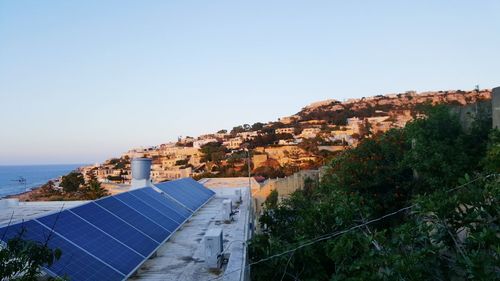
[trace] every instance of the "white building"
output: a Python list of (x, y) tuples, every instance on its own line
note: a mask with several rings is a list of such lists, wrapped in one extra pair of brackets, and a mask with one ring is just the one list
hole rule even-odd
[(205, 138), (203, 139), (197, 140), (193, 142), (193, 147), (198, 149), (202, 147), (202, 146), (207, 144), (210, 143), (214, 142), (218, 142), (218, 140), (214, 138)]

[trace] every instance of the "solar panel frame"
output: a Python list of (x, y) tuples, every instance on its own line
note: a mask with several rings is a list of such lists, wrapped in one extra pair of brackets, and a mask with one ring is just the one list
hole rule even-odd
[(114, 197), (123, 202), (132, 208), (136, 209), (136, 210), (157, 223), (170, 232), (173, 233), (178, 226), (180, 224), (173, 220), (153, 207), (145, 203), (141, 200), (134, 196), (128, 193), (121, 193)]
[(112, 236), (140, 254), (144, 257), (149, 254), (151, 250), (155, 248), (159, 243), (125, 221), (114, 215), (93, 202), (89, 203), (68, 210), (71, 212), (105, 232)]
[(210, 197), (213, 195), (215, 195), (215, 192), (204, 186), (200, 183), (191, 178), (185, 178), (178, 181), (182, 181), (182, 182), (190, 185), (206, 194)]
[(180, 186), (177, 182), (175, 185), (171, 185), (169, 188), (172, 190), (174, 190), (183, 196), (194, 202), (195, 202), (196, 206), (195, 209), (206, 201), (203, 197), (198, 196), (198, 194), (194, 193), (189, 186)]
[[(161, 244), (163, 240), (171, 234), (171, 232), (144, 215), (139, 212), (135, 209), (129, 206), (123, 202), (117, 199), (113, 195), (99, 200), (94, 201), (96, 204), (119, 217), (123, 220), (129, 223), (135, 227), (135, 228), (140, 229), (147, 235), (155, 241)], [(148, 226), (142, 225), (143, 226), (138, 225), (138, 221), (136, 219), (140, 217), (146, 218), (146, 224), (148, 224), (156, 226), (156, 231), (153, 227), (152, 232), (148, 231), (144, 231), (143, 227), (149, 229)], [(162, 232), (166, 232), (165, 234), (160, 236), (156, 235), (158, 231)], [(125, 206), (125, 208), (120, 209), (121, 206)], [(130, 212), (127, 215), (123, 212)], [(118, 209), (121, 213), (116, 212)], [(130, 216), (131, 214), (135, 219)]]
[(151, 188), (142, 188), (144, 189), (139, 189), (142, 193), (146, 194), (153, 198), (158, 199), (158, 201), (163, 203), (166, 204), (172, 204), (172, 207), (179, 213), (187, 218), (191, 216), (193, 212), (185, 206), (170, 197), (165, 195), (163, 191), (157, 191)]
[[(186, 185), (201, 190), (210, 196), (203, 200), (197, 200), (202, 203), (193, 210), (164, 191), (158, 192), (151, 188), (151, 190), (158, 193), (161, 197), (152, 196), (153, 193), (145, 194), (164, 205), (173, 208), (167, 205), (166, 202), (173, 203), (187, 214), (186, 218), (172, 231), (164, 227), (128, 204), (114, 195), (107, 196), (86, 204), (94, 204), (103, 210), (107, 212), (126, 224), (140, 232), (154, 242), (158, 243), (157, 247), (146, 256), (134, 250), (126, 244), (120, 241), (106, 231), (86, 220), (74, 212), (70, 212), (74, 215), (85, 221), (91, 226), (98, 229), (106, 235), (110, 236), (143, 258), (130, 272), (124, 273), (109, 264), (93, 254), (84, 249), (79, 245), (69, 240), (66, 237), (55, 232), (59, 237), (68, 243), (91, 257), (96, 261), (101, 263), (121, 276), (125, 277), (120, 280), (125, 280), (131, 277), (150, 257), (155, 254), (162, 245), (170, 239), (173, 234), (180, 228), (200, 209), (208, 203), (216, 193), (206, 188), (202, 185), (193, 180), (182, 179), (173, 181), (179, 190), (178, 184)], [(160, 229), (165, 231), (164, 239), (158, 239), (149, 235), (148, 233), (142, 231), (140, 226), (132, 224), (124, 215), (117, 214), (105, 204), (105, 200), (114, 200), (115, 202), (124, 206), (135, 215), (144, 217), (146, 221)], [(63, 276), (46, 268), (43, 269), (53, 276)], [(31, 220), (48, 229), (50, 228), (37, 219)], [(191, 201), (194, 201), (189, 196), (189, 192), (185, 192), (188, 188), (181, 193)], [(150, 205), (149, 207), (163, 215), (160, 211)], [(142, 203), (146, 204), (144, 200), (141, 200), (132, 194), (129, 194), (139, 199)], [(67, 211), (78, 207), (66, 209)], [(163, 197), (166, 201), (159, 200)]]
[(186, 184), (192, 188), (186, 188), (182, 189), (184, 190), (188, 193), (193, 194), (191, 195), (196, 196), (199, 198), (203, 201), (206, 201), (210, 199), (214, 194), (208, 194), (206, 193), (202, 190), (195, 184), (194, 183), (190, 183), (186, 181)]
[(194, 213), (200, 204), (182, 192), (180, 191), (176, 188), (172, 186), (167, 186), (163, 187), (159, 186), (158, 188), (160, 188), (166, 194), (180, 203), (185, 206)]
[[(199, 183), (190, 178), (189, 178), (161, 183), (156, 185), (157, 188), (164, 192), (167, 196), (171, 198), (177, 202), (185, 206), (194, 213), (204, 206), (209, 200), (215, 196), (215, 192), (205, 187)], [(193, 200), (189, 197), (190, 195), (181, 189), (187, 189), (185, 190), (194, 189), (199, 190), (208, 195), (203, 201), (201, 204), (192, 204)], [(185, 199), (188, 198), (186, 203), (178, 199)], [(188, 186), (189, 188), (184, 187), (180, 187), (180, 185)], [(186, 205), (187, 202), (190, 206)], [(180, 198), (176, 198), (177, 195)]]
[(209, 199), (209, 197), (205, 193), (201, 192), (192, 186), (185, 182), (186, 187), (182, 187), (180, 186), (184, 184), (183, 183), (179, 183), (176, 185), (172, 187), (175, 188), (186, 195), (187, 196), (197, 201), (200, 205), (204, 203), (205, 201)]
[[(124, 280), (128, 279), (129, 278), (155, 253), (156, 253), (159, 248), (170, 239), (170, 237), (176, 233), (185, 223), (187, 221), (195, 214), (197, 210), (198, 210), (202, 207), (207, 204), (209, 200), (206, 201), (206, 202), (202, 204), (202, 206), (195, 211), (191, 212), (191, 213), (187, 219), (182, 223), (170, 234), (163, 240), (160, 244), (144, 261), (138, 265), (137, 266), (130, 274), (126, 276)], [(176, 200), (172, 198), (175, 201), (173, 202), (177, 202)], [(179, 203), (182, 207), (183, 205)], [(211, 199), (213, 197), (212, 195)], [(215, 196), (215, 191), (214, 194)]]
[[(62, 253), (61, 259), (57, 261), (50, 267), (43, 267), (44, 271), (53, 277), (62, 276), (65, 274), (71, 273), (71, 269), (68, 273), (65, 268), (74, 269), (78, 270), (72, 274), (74, 280), (95, 280), (95, 275), (100, 273), (102, 278), (97, 277), (101, 280), (105, 277), (105, 280), (122, 280), (126, 276), (117, 269), (108, 264), (98, 257), (87, 251), (53, 230), (35, 219), (7, 226), (1, 229), (5, 231), (6, 237), (3, 237), (5, 241), (9, 240), (15, 236), (7, 235), (8, 230), (16, 232), (11, 228), (22, 227), (26, 227), (26, 233), (29, 235), (24, 239), (41, 243), (45, 243), (45, 241), (50, 234), (51, 239), (48, 242), (48, 246), (53, 249), (61, 247), (65, 249)], [(103, 270), (108, 268), (108, 272), (115, 272), (112, 276), (103, 276), (101, 275), (107, 271)], [(97, 269), (92, 271), (86, 270), (83, 274), (84, 279), (79, 277), (83, 276), (79, 274), (86, 267), (92, 269)], [(75, 255), (86, 258), (83, 262), (81, 259), (74, 259)], [(89, 266), (87, 262), (93, 262), (96, 264)], [(68, 266), (75, 263), (80, 264), (79, 266)], [(68, 261), (64, 261), (68, 258), (68, 254), (71, 254)], [(41, 234), (44, 233), (49, 234), (46, 236)], [(30, 232), (30, 229), (36, 231)], [(36, 238), (40, 235), (40, 239)], [(34, 233), (33, 235), (29, 233)]]
[(97, 258), (105, 262), (125, 275), (133, 268), (135, 264), (140, 263), (145, 257), (134, 250), (111, 235), (86, 221), (69, 210), (64, 210), (59, 213), (35, 219), (35, 220), (76, 245), (83, 249)]
[[(173, 209), (169, 206), (164, 204), (159, 200), (158, 199), (147, 194), (141, 191), (145, 188), (141, 188), (143, 189), (137, 189), (130, 192), (128, 193), (140, 200), (154, 208), (161, 213), (180, 224), (184, 223), (187, 217), (180, 214)], [(169, 212), (168, 214), (163, 213), (165, 210)]]

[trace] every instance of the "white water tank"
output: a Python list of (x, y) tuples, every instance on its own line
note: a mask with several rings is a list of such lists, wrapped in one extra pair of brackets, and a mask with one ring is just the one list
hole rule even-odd
[(152, 185), (150, 177), (152, 160), (148, 158), (134, 158), (131, 162), (132, 180), (131, 185), (132, 183), (132, 188), (139, 188)]
[(213, 228), (208, 230), (205, 234), (204, 238), (205, 254), (205, 262), (207, 267), (211, 269), (219, 269), (222, 264), (223, 242), (223, 233), (221, 228)]

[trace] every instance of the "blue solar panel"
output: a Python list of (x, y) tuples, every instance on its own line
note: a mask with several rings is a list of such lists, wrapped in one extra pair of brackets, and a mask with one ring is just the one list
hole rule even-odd
[(195, 197), (198, 198), (204, 203), (208, 200), (213, 196), (213, 194), (209, 194), (203, 191), (204, 188), (206, 191), (207, 189), (203, 187), (202, 186), (203, 189), (202, 190), (198, 185), (200, 184), (196, 183), (186, 182), (182, 184), (185, 184), (187, 187), (188, 188), (184, 188), (185, 191)]
[[(145, 189), (149, 189), (153, 191), (150, 187), (146, 188), (135, 190), (128, 193), (131, 194), (152, 207), (164, 215), (170, 218), (175, 221), (179, 224), (183, 223), (188, 217), (182, 215), (175, 210), (169, 206), (163, 203), (161, 199), (162, 198), (158, 199), (147, 194), (141, 191)], [(158, 195), (157, 197), (161, 196), (161, 194), (157, 193)]]
[(193, 188), (193, 187), (186, 183), (179, 182), (174, 185), (171, 187), (176, 189), (183, 194), (188, 197), (193, 201), (195, 201), (198, 207), (202, 205), (207, 201), (209, 197), (205, 194)]
[(5, 242), (16, 235), (22, 228), (26, 228), (23, 238), (43, 243), (50, 236), (49, 247), (61, 249), (63, 253), (62, 258), (46, 270), (51, 274), (63, 277), (67, 276), (72, 280), (123, 280), (130, 276), (137, 267), (156, 250), (159, 245), (166, 239), (200, 207), (210, 199), (214, 193), (192, 179), (184, 179), (159, 185), (165, 194), (160, 193), (149, 187), (143, 188), (97, 200), (80, 206), (23, 223), (0, 229), (0, 237), (5, 237)]
[[(125, 276), (88, 253), (82, 249), (69, 242), (57, 234), (52, 233), (47, 246), (52, 249), (60, 248), (62, 252), (61, 258), (55, 262), (48, 270), (54, 274), (61, 276), (70, 276), (72, 281), (105, 280), (123, 280)], [(4, 237), (5, 242), (17, 236), (22, 229), (26, 230), (21, 238), (27, 240), (35, 241), (44, 244), (51, 231), (36, 221), (31, 220), (26, 222), (17, 224), (0, 229), (0, 237)]]
[(215, 193), (197, 182), (189, 178), (184, 179), (162, 183), (156, 185), (158, 188), (173, 198), (193, 211), (196, 210), (208, 201)]
[(206, 194), (209, 198), (213, 196), (215, 193), (215, 192), (207, 188), (193, 179), (191, 178), (184, 178), (186, 179), (181, 179), (180, 181), (185, 184), (188, 184), (194, 188)]
[(113, 197), (108, 197), (103, 199), (95, 201), (95, 203), (104, 208), (141, 231), (149, 236), (159, 243), (163, 242), (170, 234), (170, 232), (135, 210), (124, 204), (124, 203)]
[(93, 226), (66, 209), (65, 211), (37, 219), (41, 223), (49, 228), (53, 228), (55, 232), (63, 236), (70, 241), (78, 245), (83, 249), (100, 259), (104, 261), (114, 268), (126, 275), (135, 269), (137, 265), (143, 261), (144, 257), (139, 255), (128, 247), (122, 244), (97, 228)]
[(118, 199), (123, 202), (127, 205), (133, 208), (143, 215), (147, 217), (163, 227), (172, 233), (176, 230), (180, 223), (176, 222), (147, 204), (140, 200), (136, 197), (128, 193), (122, 193), (114, 197)]
[(152, 188), (142, 188), (144, 189), (139, 189), (139, 191), (150, 196), (151, 197), (156, 199), (163, 204), (169, 206), (184, 217), (187, 218), (191, 216), (193, 212), (189, 210), (189, 209), (175, 201), (169, 197), (162, 194), (153, 190)]
[(157, 187), (170, 196), (188, 208), (193, 211), (197, 210), (200, 205), (200, 203), (196, 201), (192, 198), (181, 191), (175, 186), (171, 184), (167, 185), (168, 184), (158, 184)]
[(71, 209), (70, 211), (90, 222), (94, 225), (141, 254), (146, 257), (158, 247), (159, 243), (153, 240), (132, 226), (112, 214), (93, 202)]

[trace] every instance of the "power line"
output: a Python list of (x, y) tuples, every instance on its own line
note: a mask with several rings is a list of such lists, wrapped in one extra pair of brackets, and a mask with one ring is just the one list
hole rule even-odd
[[(386, 218), (390, 217), (417, 206), (417, 204), (413, 204), (408, 206), (374, 219), (370, 220), (366, 222), (349, 228), (344, 230), (331, 233), (320, 236), (310, 240), (294, 248), (285, 251), (259, 260), (248, 264), (248, 265), (245, 271), (249, 270), (251, 266), (294, 252), (300, 249), (314, 244), (326, 240), (331, 239), (349, 232), (363, 227), (368, 225), (382, 220)], [(494, 176), (498, 176), (500, 174), (489, 174), (489, 175), (477, 177), (477, 178), (447, 191), (450, 192), (458, 189), (475, 182), (481, 179), (487, 179)], [(218, 280), (230, 274), (241, 271), (241, 268), (228, 272), (223, 272), (225, 273), (221, 276), (206, 280), (209, 281)]]
[[(302, 244), (296, 247), (280, 253), (270, 256), (248, 264), (248, 267), (273, 259), (277, 257), (285, 255), (296, 251), (300, 249), (322, 241), (327, 240), (346, 233), (351, 231), (365, 226), (372, 223), (377, 222), (386, 218), (392, 216), (409, 209), (413, 208), (417, 204), (413, 204), (413, 205), (403, 208), (380, 217), (352, 227), (344, 230), (335, 232), (322, 236), (316, 238), (312, 240)], [(226, 276), (226, 275), (234, 273), (242, 270), (243, 269), (238, 269), (230, 272), (225, 272), (224, 275), (209, 279), (207, 281), (217, 280)]]

